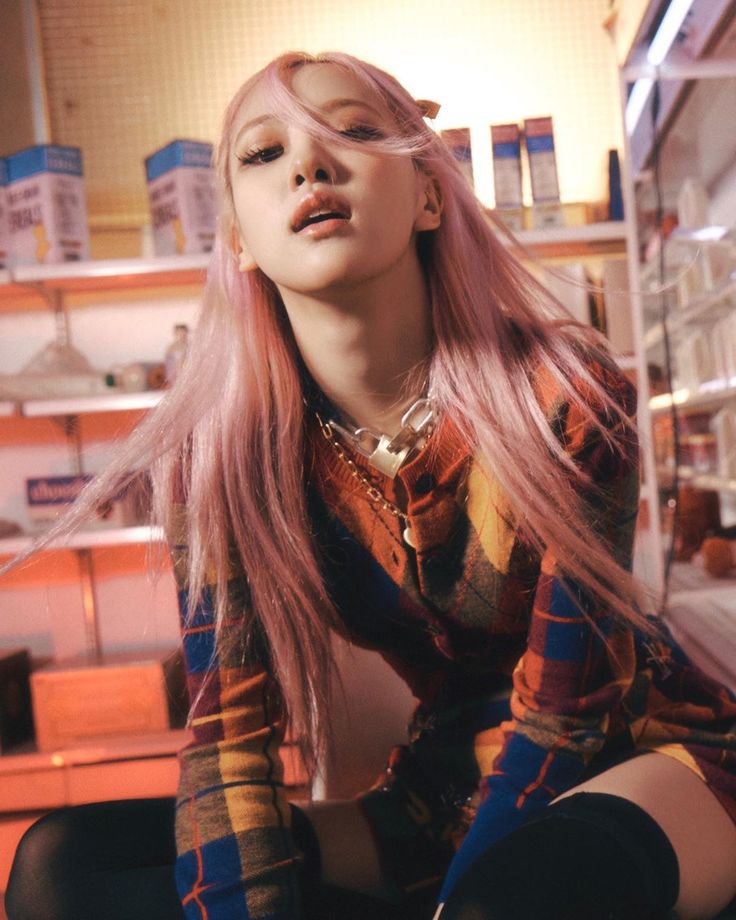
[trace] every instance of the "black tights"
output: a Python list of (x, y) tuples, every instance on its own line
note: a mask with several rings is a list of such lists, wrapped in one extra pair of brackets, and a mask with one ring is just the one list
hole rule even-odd
[[(41, 818), (27, 832), (19, 844), (8, 885), (6, 908), (9, 920), (184, 920), (174, 880), (174, 798), (110, 802), (60, 809)], [(292, 829), (297, 848), (304, 854), (302, 877), (304, 920), (422, 920), (431, 915), (431, 903), (397, 907), (377, 899), (319, 883), (319, 845), (311, 824), (303, 811), (292, 805)]]
[(440, 920), (666, 920), (671, 914), (679, 892), (679, 872), (676, 854), (662, 829), (645, 811), (622, 797), (600, 793), (576, 793), (547, 808), (485, 852), (460, 879), (446, 903)]
[[(441, 920), (664, 920), (677, 897), (678, 881), (677, 859), (666, 837), (653, 820), (636, 806), (616, 796), (588, 793), (566, 798), (496, 844), (460, 879), (442, 914)], [(19, 845), (10, 879), (6, 902), (9, 920), (182, 920), (183, 916), (174, 883), (174, 799), (156, 799), (106, 803), (63, 809), (45, 816), (29, 830)], [(304, 920), (430, 920), (434, 909), (427, 901), (396, 907), (372, 898), (313, 882), (319, 878), (319, 849), (314, 831), (304, 813), (294, 807), (291, 821), (297, 846), (305, 853), (304, 887)]]

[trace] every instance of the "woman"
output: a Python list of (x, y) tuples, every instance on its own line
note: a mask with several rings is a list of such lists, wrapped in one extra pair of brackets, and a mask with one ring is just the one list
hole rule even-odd
[[(712, 917), (736, 894), (735, 705), (728, 692), (693, 667), (644, 610), (647, 601), (629, 572), (639, 493), (634, 390), (617, 369), (601, 336), (571, 320), (499, 244), (448, 151), (424, 121), (429, 106), (415, 101), (387, 74), (345, 55), (280, 57), (243, 86), (226, 113), (217, 163), (221, 194), (221, 226), (195, 346), (175, 390), (74, 513), (77, 519), (130, 471), (132, 458), (153, 472), (157, 513), (171, 535), (181, 605), (194, 741), (181, 755), (181, 781), (176, 814), (178, 891), (187, 918), (313, 917), (582, 918)], [(419, 701), (407, 744), (393, 751), (384, 775), (355, 801), (289, 806), (277, 750), (289, 723), (314, 766), (329, 748), (330, 634), (332, 630), (377, 651), (404, 677)], [(33, 916), (17, 907), (33, 878), (32, 835), (21, 848), (10, 890), (11, 918)], [(77, 811), (50, 820), (51, 836), (72, 823), (83, 840), (106, 836)], [(134, 916), (169, 916), (152, 900)], [(345, 891), (343, 903), (326, 901), (325, 885)], [(129, 828), (150, 809), (129, 806)]]

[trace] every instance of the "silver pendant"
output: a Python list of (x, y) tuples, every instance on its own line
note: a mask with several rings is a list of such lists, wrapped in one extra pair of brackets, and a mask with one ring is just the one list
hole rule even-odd
[(411, 527), (409, 524), (404, 528), (402, 536), (405, 543), (412, 548), (416, 550), (416, 545), (414, 541), (413, 532)]

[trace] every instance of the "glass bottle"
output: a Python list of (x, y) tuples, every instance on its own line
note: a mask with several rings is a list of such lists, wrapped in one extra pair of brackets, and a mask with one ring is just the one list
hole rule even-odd
[(174, 338), (165, 355), (165, 376), (167, 385), (172, 385), (175, 381), (185, 357), (188, 347), (188, 340), (189, 330), (187, 324), (176, 324), (174, 328)]

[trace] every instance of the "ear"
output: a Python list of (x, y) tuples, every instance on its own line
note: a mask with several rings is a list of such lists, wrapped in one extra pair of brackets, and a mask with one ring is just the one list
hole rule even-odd
[(240, 271), (244, 273), (255, 270), (258, 266), (245, 245), (237, 226), (233, 225), (231, 229), (230, 242), (231, 249), (238, 259), (238, 266)]
[(434, 230), (440, 226), (442, 210), (442, 194), (437, 180), (431, 176), (422, 173), (422, 187), (420, 195), (419, 210), (415, 222), (414, 229), (418, 231)]

